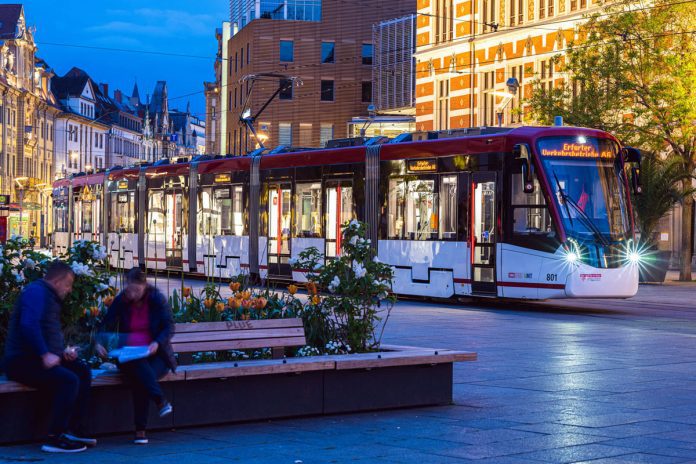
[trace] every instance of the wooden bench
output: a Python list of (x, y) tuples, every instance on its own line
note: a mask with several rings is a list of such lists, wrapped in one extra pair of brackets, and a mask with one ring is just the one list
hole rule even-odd
[(175, 334), (172, 340), (173, 349), (177, 353), (187, 353), (211, 351), (222, 351), (267, 348), (272, 348), (272, 358), (277, 359), (284, 357), (286, 347), (299, 347), (307, 345), (302, 320), (298, 318), (290, 318), (286, 319), (254, 320), (195, 323), (182, 323), (176, 324)]

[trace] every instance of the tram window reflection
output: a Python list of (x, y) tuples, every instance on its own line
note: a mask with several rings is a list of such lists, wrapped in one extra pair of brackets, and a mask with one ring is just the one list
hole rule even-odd
[(438, 226), (435, 189), (435, 180), (409, 179), (391, 179), (390, 183), (389, 196), (389, 218), (390, 238), (399, 238), (413, 240), (426, 240), (436, 238), (432, 235), (437, 233)]
[(439, 198), (440, 200), (440, 229), (441, 239), (450, 240), (456, 239), (458, 219), (457, 210), (458, 205), (457, 184), (457, 176), (442, 176), (441, 181)]
[(321, 184), (319, 182), (307, 184), (296, 184), (296, 236), (306, 238), (316, 238), (321, 237), (321, 223), (320, 219), (321, 203)]
[(110, 231), (121, 233), (134, 233), (134, 227), (135, 217), (134, 210), (135, 192), (116, 192), (111, 197), (111, 210)]
[(82, 207), (81, 230), (82, 233), (89, 233), (93, 232), (92, 227), (92, 223), (93, 219), (92, 214), (92, 202), (88, 201), (81, 201)]
[(68, 232), (67, 225), (68, 224), (67, 217), (67, 207), (65, 203), (61, 202), (56, 204), (54, 208), (54, 232)]
[(164, 193), (161, 191), (150, 191), (149, 194), (147, 227), (147, 233), (154, 235), (158, 235), (162, 237), (165, 231), (164, 210)]
[(353, 190), (352, 186), (345, 182), (331, 184), (326, 187), (326, 256), (330, 258), (338, 256), (341, 249), (342, 231), (342, 227), (355, 218), (353, 206)]

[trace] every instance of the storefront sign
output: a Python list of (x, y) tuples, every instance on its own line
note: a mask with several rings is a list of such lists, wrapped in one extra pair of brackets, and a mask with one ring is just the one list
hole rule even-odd
[(410, 172), (437, 172), (437, 160), (407, 160), (407, 170)]
[(215, 174), (214, 182), (217, 183), (227, 183), (231, 182), (231, 175), (229, 174), (217, 174), (216, 176)]
[(615, 153), (611, 150), (607, 150), (599, 152), (597, 150), (593, 145), (576, 143), (563, 143), (563, 144), (553, 148), (545, 147), (541, 149), (542, 156), (547, 157), (587, 158), (592, 159), (612, 159), (615, 157)]

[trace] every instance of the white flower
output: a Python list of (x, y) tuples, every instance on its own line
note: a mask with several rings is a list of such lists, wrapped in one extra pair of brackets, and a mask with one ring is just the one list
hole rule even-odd
[(354, 260), (352, 264), (352, 268), (354, 273), (355, 273), (356, 278), (361, 278), (365, 276), (367, 272), (364, 266), (360, 263)]
[(16, 282), (20, 283), (21, 282), (24, 280), (24, 276), (22, 272), (18, 272), (16, 269), (12, 269), (11, 273), (15, 278)]
[(388, 295), (387, 292), (383, 291), (378, 294), (378, 298), (379, 300), (383, 300), (387, 298)]
[(355, 235), (349, 240), (349, 242), (352, 246), (356, 246), (358, 242), (358, 237), (359, 236)]
[(380, 261), (379, 259), (376, 255), (373, 259), (373, 262), (376, 263), (381, 263), (381, 259)]
[(97, 291), (100, 292), (106, 291), (109, 287), (109, 286), (103, 283), (101, 283), (96, 286)]
[(94, 272), (90, 269), (88, 265), (76, 262), (71, 263), (71, 267), (76, 276), (86, 275), (87, 276), (93, 276)]
[(313, 268), (314, 271), (318, 271), (321, 270), (322, 266), (322, 264), (317, 262), (317, 264), (316, 262)]
[(24, 263), (25, 267), (25, 268), (32, 269), (34, 268), (36, 263), (30, 258), (27, 258)]
[(349, 227), (353, 228), (351, 227), (359, 228), (360, 224), (357, 220), (354, 219), (350, 221), (349, 226)]
[(288, 260), (288, 264), (291, 266), (295, 266), (297, 264), (298, 260), (297, 258), (291, 258)]
[(98, 260), (103, 260), (107, 258), (106, 248), (95, 243), (92, 246), (91, 256), (92, 254), (93, 259)]
[(328, 287), (329, 291), (332, 293), (334, 293), (340, 285), (340, 280), (338, 276), (334, 276), (333, 280), (331, 282)]
[(117, 280), (116, 276), (112, 276), (110, 277), (109, 278), (108, 285), (115, 288), (117, 284)]

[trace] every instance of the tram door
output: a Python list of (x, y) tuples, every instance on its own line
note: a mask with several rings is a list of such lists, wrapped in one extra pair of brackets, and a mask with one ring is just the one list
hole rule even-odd
[(472, 293), (493, 295), (497, 294), (496, 283), (496, 235), (497, 231), (496, 224), (496, 173), (490, 172), (477, 172), (472, 174), (471, 217), (471, 224), (472, 252), (471, 259)]
[(291, 201), (291, 184), (287, 183), (282, 183), (278, 184), (271, 184), (268, 188), (268, 274), (274, 276), (290, 277), (293, 273), (288, 262), (290, 255)]
[(180, 190), (168, 190), (165, 195), (165, 233), (164, 237), (165, 241), (165, 255), (167, 267), (181, 268), (182, 266), (184, 231), (184, 221), (183, 192)]
[(326, 181), (325, 220), (325, 239), (326, 245), (325, 256), (328, 258), (339, 256), (341, 252), (341, 245), (343, 226), (353, 218), (353, 196), (352, 183), (349, 181), (334, 181)]

